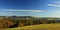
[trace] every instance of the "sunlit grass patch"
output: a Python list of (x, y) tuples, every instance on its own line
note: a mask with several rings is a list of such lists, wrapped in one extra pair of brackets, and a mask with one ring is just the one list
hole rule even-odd
[(18, 27), (14, 28), (2, 29), (0, 30), (60, 30), (60, 24), (41, 24), (39, 25), (34, 25), (30, 26)]

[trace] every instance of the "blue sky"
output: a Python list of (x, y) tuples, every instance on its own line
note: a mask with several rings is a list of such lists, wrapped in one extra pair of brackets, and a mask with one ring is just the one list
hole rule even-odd
[(0, 15), (3, 16), (14, 16), (12, 15), (21, 16), (32, 16), (45, 17), (60, 17), (60, 0), (0, 0)]

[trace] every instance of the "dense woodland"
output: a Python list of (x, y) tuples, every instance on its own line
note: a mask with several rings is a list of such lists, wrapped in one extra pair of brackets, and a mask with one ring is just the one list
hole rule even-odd
[(38, 17), (26, 16), (11, 16), (7, 17), (4, 17), (0, 19), (0, 26), (1, 30), (3, 28), (9, 28), (20, 27), (33, 25), (44, 24), (49, 24), (56, 23), (60, 23), (60, 18), (56, 18), (48, 17)]

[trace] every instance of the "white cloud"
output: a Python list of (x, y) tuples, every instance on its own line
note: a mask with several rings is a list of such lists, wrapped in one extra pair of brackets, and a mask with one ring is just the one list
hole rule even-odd
[(48, 4), (48, 6), (57, 6), (54, 4)]
[(9, 9), (1, 9), (4, 11), (15, 12), (45, 12), (41, 10), (21, 10)]
[(48, 6), (59, 7), (60, 7), (60, 5), (58, 4), (48, 4)]
[(58, 0), (55, 1), (55, 0), (52, 1), (51, 0), (49, 4), (46, 5), (54, 7), (59, 7), (60, 9), (60, 1)]

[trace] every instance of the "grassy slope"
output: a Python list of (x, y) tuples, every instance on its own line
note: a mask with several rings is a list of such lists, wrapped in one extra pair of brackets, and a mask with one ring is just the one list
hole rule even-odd
[(39, 24), (41, 25), (37, 25), (27, 26), (14, 28), (3, 29), (0, 29), (1, 30), (60, 30), (60, 24)]

